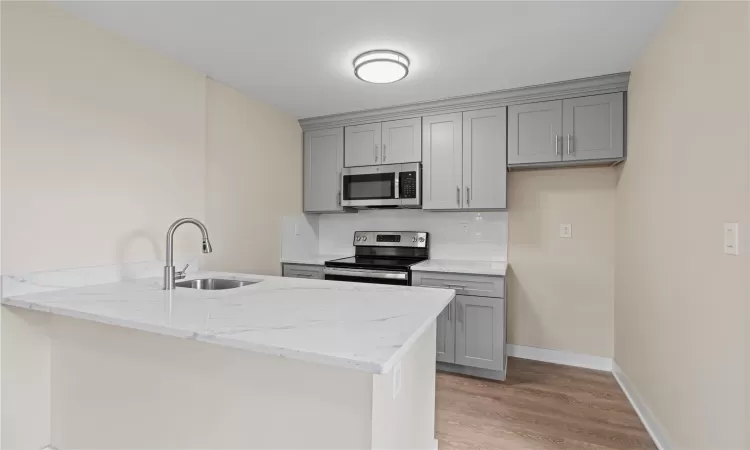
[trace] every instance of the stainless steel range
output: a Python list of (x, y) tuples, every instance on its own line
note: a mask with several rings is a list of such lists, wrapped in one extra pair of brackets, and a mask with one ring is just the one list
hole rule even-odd
[(325, 262), (324, 275), (326, 280), (331, 280), (381, 284), (402, 285), (407, 286), (411, 284), (411, 266), (429, 258), (429, 237), (427, 232), (386, 232), (356, 231), (354, 235), (355, 256)]

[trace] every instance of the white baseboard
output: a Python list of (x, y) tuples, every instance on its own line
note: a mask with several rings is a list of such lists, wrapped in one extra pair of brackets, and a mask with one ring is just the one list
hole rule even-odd
[(505, 347), (509, 356), (552, 363), (606, 371), (612, 371), (612, 359), (609, 358), (563, 351), (509, 344)]
[(665, 429), (660, 423), (648, 407), (638, 392), (621, 369), (616, 362), (613, 362), (612, 372), (646, 429), (659, 450), (671, 450), (675, 448)]

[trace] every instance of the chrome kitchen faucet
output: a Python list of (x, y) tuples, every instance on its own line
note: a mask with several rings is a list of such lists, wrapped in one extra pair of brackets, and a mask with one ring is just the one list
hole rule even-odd
[(171, 290), (175, 289), (175, 280), (185, 278), (185, 272), (189, 265), (186, 264), (182, 270), (176, 272), (173, 263), (173, 245), (174, 233), (179, 226), (186, 223), (191, 223), (195, 225), (201, 230), (202, 236), (202, 249), (203, 253), (212, 253), (212, 248), (209, 239), (207, 230), (203, 223), (194, 218), (183, 218), (174, 222), (167, 231), (166, 246), (166, 264), (164, 268), (164, 290)]

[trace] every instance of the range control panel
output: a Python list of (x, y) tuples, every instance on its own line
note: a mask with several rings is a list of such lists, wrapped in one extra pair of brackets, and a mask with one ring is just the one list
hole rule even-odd
[(403, 247), (415, 247), (426, 248), (428, 245), (428, 232), (380, 232), (356, 231), (354, 235), (354, 246), (380, 246)]

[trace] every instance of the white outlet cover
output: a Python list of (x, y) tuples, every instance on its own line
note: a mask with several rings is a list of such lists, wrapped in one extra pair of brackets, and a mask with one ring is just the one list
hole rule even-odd
[(572, 238), (572, 224), (560, 224), (560, 235), (559, 233), (560, 238)]
[(738, 223), (724, 223), (724, 253), (730, 255), (739, 255), (739, 227)]

